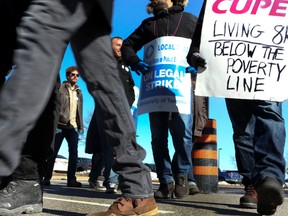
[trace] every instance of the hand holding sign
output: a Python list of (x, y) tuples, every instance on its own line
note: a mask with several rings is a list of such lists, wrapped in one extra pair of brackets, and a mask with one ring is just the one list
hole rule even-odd
[(202, 58), (198, 52), (194, 52), (190, 57), (190, 59), (189, 64), (194, 67), (197, 68), (199, 66), (203, 68), (205, 68), (206, 64), (206, 60)]

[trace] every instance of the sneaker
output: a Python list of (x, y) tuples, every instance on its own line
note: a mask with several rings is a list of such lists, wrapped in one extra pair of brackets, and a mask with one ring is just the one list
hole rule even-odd
[(190, 181), (192, 182), (188, 182), (189, 191), (189, 195), (194, 195), (200, 193), (200, 191), (196, 184), (197, 183)]
[(19, 215), (23, 213), (29, 214), (34, 213), (38, 213), (42, 212), (43, 206), (43, 201), (41, 185), (35, 180), (13, 180), (3, 189), (0, 192), (0, 215), (2, 216)]
[(252, 186), (254, 185), (250, 185), (246, 187), (245, 188), (245, 195), (240, 198), (240, 206), (241, 208), (245, 208), (256, 209), (257, 207), (257, 193), (254, 187)]
[(174, 193), (176, 198), (180, 198), (180, 199), (185, 197), (189, 195), (189, 190), (187, 177), (183, 176), (178, 176), (175, 180), (175, 189)]
[(103, 181), (98, 181), (100, 180), (94, 181), (90, 179), (88, 180), (90, 188), (92, 188), (96, 190), (97, 191), (105, 191), (106, 189), (107, 188), (103, 186)]
[(160, 183), (160, 187), (159, 188), (154, 194), (154, 198), (167, 199), (173, 198), (174, 184), (174, 182), (170, 182), (172, 183)]
[(118, 185), (114, 183), (109, 183), (109, 186), (106, 187), (106, 193), (117, 193)]
[(44, 179), (42, 182), (43, 186), (51, 186), (51, 184), (50, 179)]
[(259, 214), (264, 215), (272, 215), (276, 212), (277, 206), (281, 205), (283, 203), (284, 197), (284, 192), (282, 186), (283, 185), (280, 185), (278, 181), (277, 181), (273, 178), (269, 177), (265, 177), (257, 182), (255, 186), (258, 195), (258, 199), (257, 210)]
[(106, 212), (92, 213), (91, 213), (86, 216), (104, 216), (119, 215), (123, 216), (128, 215), (137, 215), (150, 216), (154, 216), (158, 215), (158, 208), (154, 198), (153, 197), (141, 199), (137, 199), (125, 198), (121, 197), (123, 198), (118, 198), (109, 208)]
[(67, 183), (67, 187), (82, 187), (82, 184), (79, 182), (75, 180), (71, 181), (68, 181)]

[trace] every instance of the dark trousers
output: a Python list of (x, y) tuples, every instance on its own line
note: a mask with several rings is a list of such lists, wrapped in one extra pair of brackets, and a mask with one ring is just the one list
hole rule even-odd
[(69, 151), (68, 165), (67, 176), (67, 182), (75, 181), (76, 179), (75, 175), (77, 167), (78, 151), (78, 132), (74, 129), (59, 129), (55, 136), (54, 152), (52, 157), (48, 160), (48, 167), (47, 172), (45, 175), (45, 179), (50, 180), (52, 177), (54, 165), (54, 163), (64, 138), (67, 140)]
[(60, 84), (57, 84), (51, 96), (45, 109), (38, 120), (36, 125), (29, 133), (22, 151), (20, 162), (19, 166), (15, 170), (12, 175), (14, 178), (31, 179), (35, 179), (42, 178), (47, 166), (47, 159), (52, 155), (53, 149), (53, 145), (57, 123), (60, 109), (58, 86)]
[(86, 82), (89, 91), (93, 96), (102, 115), (101, 123), (107, 138), (107, 143), (114, 146), (116, 157), (114, 169), (120, 175), (120, 186), (124, 197), (142, 198), (154, 196), (153, 191), (151, 177), (148, 169), (142, 162), (145, 157), (145, 150), (136, 143), (136, 135), (134, 125), (127, 100), (123, 100), (125, 94), (119, 74), (115, 73), (117, 66), (112, 52), (110, 39), (112, 10), (113, 1), (103, 0), (86, 1), (82, 0), (34, 0), (21, 24), (24, 28), (18, 33), (18, 46), (15, 53), (14, 61), (17, 66), (11, 78), (0, 93), (0, 156), (0, 175), (9, 174), (18, 166), (23, 142), (36, 122), (47, 103), (61, 65), (61, 61), (69, 41), (83, 78)]
[(58, 88), (59, 84), (59, 80), (53, 91), (47, 105), (41, 115), (33, 129), (29, 133), (26, 140), (21, 154), (20, 163), (10, 176), (3, 176), (0, 188), (4, 188), (8, 182), (15, 179), (28, 180), (34, 180), (41, 181), (46, 171), (47, 167), (47, 159), (52, 156), (53, 150), (53, 146), (55, 134), (60, 108)]
[[(21, 154), (20, 163), (11, 176), (2, 175), (6, 177), (2, 183), (10, 180), (11, 178), (16, 179), (41, 179), (45, 168), (47, 158), (51, 153), (51, 146), (54, 139), (59, 110), (60, 109), (58, 100), (58, 87), (56, 85), (45, 108), (33, 129), (30, 131), (24, 143), (25, 143)], [(6, 75), (7, 75), (13, 64), (13, 53), (16, 46), (16, 29), (24, 12), (30, 4), (30, 0), (0, 0), (0, 18), (1, 28), (5, 33), (0, 43), (0, 90), (4, 84)], [(17, 152), (22, 149), (17, 148)], [(12, 150), (10, 153), (13, 154)]]

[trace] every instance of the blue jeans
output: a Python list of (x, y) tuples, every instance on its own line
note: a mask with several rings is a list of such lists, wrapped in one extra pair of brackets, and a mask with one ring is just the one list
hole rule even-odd
[[(149, 114), (150, 126), (152, 137), (152, 147), (154, 159), (157, 171), (157, 175), (159, 179), (160, 183), (169, 183), (173, 182), (176, 177), (180, 176), (184, 176), (186, 177), (192, 163), (191, 155), (192, 147), (192, 124), (193, 122), (192, 115), (181, 114), (177, 113), (161, 112), (154, 112)], [(169, 153), (168, 144), (168, 132), (169, 128), (172, 138), (173, 144), (175, 151), (172, 161), (171, 161)]]
[(243, 184), (246, 186), (253, 184), (263, 177), (271, 177), (277, 180), (282, 186), (285, 176), (285, 160), (283, 156), (285, 140), (286, 136), (284, 122), (282, 115), (282, 103), (277, 102), (254, 100), (226, 99), (227, 108), (234, 132), (233, 137), (235, 148), (236, 159), (239, 173), (243, 176)]
[[(20, 156), (24, 141), (46, 105), (53, 88), (60, 69), (62, 59), (69, 41), (73, 51), (77, 64), (86, 83), (89, 91), (95, 100), (102, 115), (101, 124), (107, 138), (107, 144), (113, 146), (116, 153), (115, 170), (120, 176), (120, 187), (124, 197), (137, 198), (145, 198), (154, 196), (153, 191), (151, 177), (148, 169), (142, 162), (146, 154), (145, 150), (136, 143), (136, 136), (135, 127), (131, 115), (128, 100), (123, 100), (126, 96), (117, 70), (117, 65), (111, 49), (111, 24), (113, 8), (113, 0), (84, 1), (74, 0), (34, 0), (21, 22), (22, 28), (18, 35), (18, 45), (13, 62), (17, 65), (11, 77), (0, 93), (0, 155), (6, 155), (0, 158), (0, 176), (11, 174), (19, 163)], [(45, 79), (45, 87), (41, 81)]]

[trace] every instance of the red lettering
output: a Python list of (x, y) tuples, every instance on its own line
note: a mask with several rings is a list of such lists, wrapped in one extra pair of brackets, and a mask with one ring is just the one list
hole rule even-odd
[(242, 10), (238, 10), (237, 8), (239, 1), (240, 0), (234, 0), (231, 5), (230, 12), (234, 14), (242, 14), (248, 12), (249, 9), (253, 1), (254, 0), (247, 0), (245, 5), (244, 6)]
[[(276, 16), (281, 16), (285, 17), (286, 15), (288, 0), (274, 0), (274, 2), (270, 12), (269, 15)], [(280, 6), (281, 3), (286, 4), (286, 6)], [(284, 13), (281, 13), (280, 10), (284, 10)]]
[[(258, 10), (259, 6), (264, 9), (269, 7), (271, 4), (271, 0), (256, 0), (253, 8), (251, 12), (251, 14), (256, 14)], [(263, 3), (265, 4), (260, 6), (260, 3), (263, 2), (265, 2)]]
[(212, 6), (212, 11), (217, 14), (223, 14), (227, 13), (227, 11), (231, 12), (233, 14), (243, 14), (248, 13), (250, 9), (251, 10), (250, 14), (256, 15), (259, 9), (260, 10), (270, 10), (268, 14), (271, 16), (282, 16), (282, 17), (286, 16), (288, 4), (288, 0), (245, 0), (247, 1), (239, 0), (214, 0), (214, 2)]
[(226, 0), (216, 0), (213, 5), (212, 8), (213, 11), (218, 14), (222, 14), (226, 13), (227, 10), (222, 10), (219, 8), (219, 4), (224, 1)]

